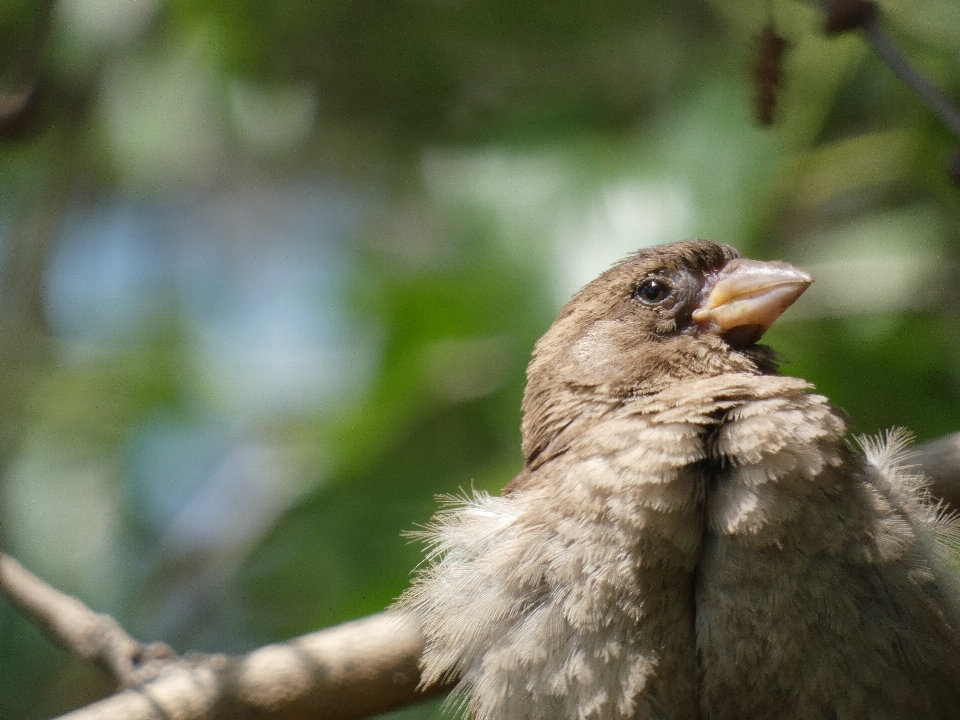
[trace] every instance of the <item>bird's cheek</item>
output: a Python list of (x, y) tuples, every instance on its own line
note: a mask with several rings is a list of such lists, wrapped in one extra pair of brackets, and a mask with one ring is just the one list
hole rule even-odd
[(608, 321), (597, 323), (573, 345), (570, 355), (571, 362), (564, 364), (564, 371), (567, 381), (578, 385), (594, 387), (620, 383), (636, 374), (639, 361), (637, 343), (629, 341), (628, 334), (622, 323)]
[(615, 353), (611, 351), (605, 338), (594, 333), (588, 333), (576, 342), (572, 349), (570, 362), (563, 367), (563, 371), (567, 376), (567, 380), (578, 385), (590, 386), (601, 384), (603, 376), (608, 375), (616, 370), (610, 365), (615, 365)]

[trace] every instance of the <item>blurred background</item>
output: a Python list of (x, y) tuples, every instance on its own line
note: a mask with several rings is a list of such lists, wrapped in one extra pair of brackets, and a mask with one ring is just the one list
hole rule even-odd
[[(500, 488), (521, 466), (518, 429), (524, 368), (533, 344), (571, 293), (623, 255), (640, 247), (697, 236), (730, 243), (753, 257), (787, 259), (813, 272), (817, 283), (767, 336), (787, 361), (785, 372), (807, 378), (849, 412), (857, 434), (903, 424), (925, 440), (960, 428), (960, 193), (943, 171), (958, 143), (854, 34), (826, 38), (819, 9), (796, 0), (550, 1), (442, 0), (242, 0), (4, 0), (0, 5), (0, 543), (43, 578), (117, 618), (136, 636), (187, 650), (238, 652), (382, 609), (403, 590), (421, 553), (399, 535), (430, 518), (437, 493)], [(55, 647), (4, 603), (0, 607), (0, 718), (48, 718), (110, 692), (108, 681)], [(889, 32), (926, 76), (960, 101), (960, 7), (955, 0), (887, 0), (880, 3)], [(769, 23), (787, 40), (779, 105), (771, 128), (759, 126), (755, 104), (756, 39)], [(436, 718), (435, 703), (400, 714)]]

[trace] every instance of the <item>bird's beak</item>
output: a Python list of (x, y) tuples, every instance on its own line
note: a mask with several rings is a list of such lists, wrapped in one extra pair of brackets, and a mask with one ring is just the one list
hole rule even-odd
[(756, 342), (776, 320), (807, 288), (814, 281), (810, 275), (786, 263), (780, 262), (763, 262), (746, 259), (733, 259), (705, 284), (703, 300), (692, 314), (692, 318), (702, 331), (722, 335), (737, 345), (746, 345)]

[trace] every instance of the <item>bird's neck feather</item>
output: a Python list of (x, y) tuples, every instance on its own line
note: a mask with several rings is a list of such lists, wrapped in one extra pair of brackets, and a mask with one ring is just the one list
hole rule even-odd
[[(558, 358), (538, 347), (528, 369), (528, 381), (523, 398), (522, 449), (527, 467), (540, 464), (562, 449), (554, 446), (559, 436), (572, 426), (591, 422), (635, 399), (679, 392), (687, 393), (692, 384), (706, 379), (711, 392), (716, 384), (715, 378), (722, 376), (778, 376), (779, 355), (770, 347), (757, 345), (734, 352), (717, 338), (716, 343), (724, 352), (665, 353), (636, 371), (633, 378), (621, 373), (615, 374), (616, 380), (604, 382), (602, 378), (581, 378), (571, 365), (557, 362)], [(733, 381), (733, 387), (740, 387), (739, 381)]]

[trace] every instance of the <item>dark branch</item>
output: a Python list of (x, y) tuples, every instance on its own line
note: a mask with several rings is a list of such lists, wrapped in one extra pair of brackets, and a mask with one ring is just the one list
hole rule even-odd
[(894, 45), (889, 36), (879, 23), (876, 13), (870, 13), (860, 26), (867, 37), (875, 53), (886, 63), (902, 82), (912, 89), (928, 107), (935, 112), (958, 139), (960, 139), (960, 113), (946, 96), (922, 74), (912, 67)]
[(960, 512), (960, 433), (956, 433), (913, 447), (917, 464), (921, 466), (930, 483), (930, 491), (937, 498), (945, 502), (953, 512)]
[(825, 0), (824, 5), (826, 16), (824, 28), (828, 35), (860, 28), (866, 36), (873, 50), (888, 66), (901, 81), (915, 92), (925, 104), (939, 116), (956, 137), (960, 139), (960, 113), (943, 92), (912, 66), (894, 44), (882, 26), (876, 4), (864, 0)]

